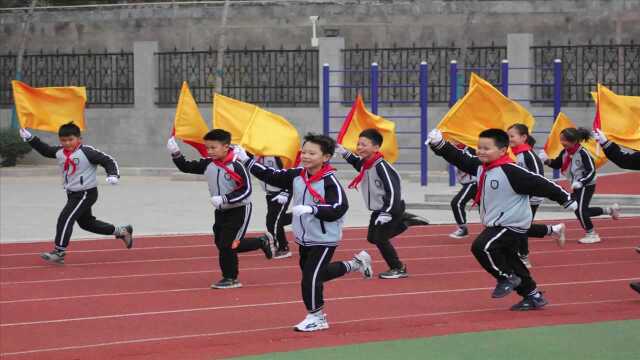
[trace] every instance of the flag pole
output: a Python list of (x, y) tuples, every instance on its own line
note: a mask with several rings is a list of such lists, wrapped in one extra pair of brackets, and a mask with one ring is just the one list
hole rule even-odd
[[(15, 80), (22, 80), (22, 75), (21, 73), (23, 60), (25, 49), (25, 45), (28, 33), (28, 29), (31, 23), (32, 15), (37, 4), (37, 0), (32, 0), (31, 4), (27, 13), (22, 23), (22, 28), (21, 41), (19, 46), (18, 51), (16, 62), (16, 69)], [(19, 128), (15, 103), (15, 98), (14, 101), (14, 105), (12, 110), (12, 114), (10, 127), (13, 129)]]

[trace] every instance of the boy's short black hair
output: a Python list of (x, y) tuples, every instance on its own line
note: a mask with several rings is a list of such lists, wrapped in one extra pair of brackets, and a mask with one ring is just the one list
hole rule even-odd
[(231, 135), (228, 131), (221, 129), (214, 129), (205, 134), (205, 135), (203, 139), (205, 140), (222, 142), (220, 143), (228, 145), (231, 143)]
[(328, 154), (332, 156), (334, 155), (336, 143), (335, 140), (328, 136), (320, 134), (307, 133), (303, 140), (303, 146), (306, 142), (310, 142), (319, 145), (323, 154)]
[(374, 145), (381, 146), (383, 142), (383, 137), (378, 130), (373, 128), (369, 128), (362, 131), (359, 135), (359, 137), (363, 137), (369, 139), (373, 144)]
[(488, 138), (493, 139), (496, 146), (501, 149), (508, 147), (509, 143), (509, 137), (505, 130), (492, 128), (493, 129), (488, 129), (483, 131), (479, 134), (479, 138)]
[(73, 121), (68, 122), (68, 123), (61, 125), (58, 131), (58, 136), (61, 137), (68, 137), (70, 136), (81, 137), (81, 131), (79, 127), (73, 123)]

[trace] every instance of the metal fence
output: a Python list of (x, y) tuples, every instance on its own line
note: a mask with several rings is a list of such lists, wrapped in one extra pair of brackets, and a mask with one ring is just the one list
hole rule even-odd
[(640, 45), (632, 42), (627, 44), (594, 45), (590, 43), (586, 45), (555, 45), (535, 46), (531, 48), (533, 54), (535, 67), (534, 74), (534, 84), (532, 85), (533, 101), (538, 102), (553, 102), (553, 90), (551, 85), (541, 85), (553, 78), (553, 69), (542, 66), (552, 62), (556, 58), (562, 60), (563, 68), (562, 99), (563, 103), (581, 104), (586, 105), (593, 103), (590, 92), (595, 90), (597, 83), (601, 83), (617, 93), (632, 96), (640, 96)]
[(476, 73), (495, 86), (500, 86), (502, 83), (501, 61), (507, 58), (507, 46), (497, 46), (492, 42), (490, 46), (477, 46), (473, 43), (468, 47), (464, 53), (464, 66), (463, 71), (459, 74), (464, 78), (460, 79), (465, 86), (466, 91), (472, 73)]
[(222, 93), (233, 98), (252, 103), (268, 106), (318, 106), (319, 77), (318, 50), (297, 49), (293, 50), (280, 49), (276, 50), (225, 50), (223, 60), (224, 68), (221, 75), (217, 68), (217, 52), (210, 49), (206, 51), (178, 51), (160, 52), (156, 54), (158, 61), (158, 105), (176, 105), (182, 81), (187, 80), (197, 103), (211, 103), (217, 76), (222, 76)]
[[(59, 86), (85, 86), (87, 93), (87, 106), (118, 106), (134, 104), (133, 52), (125, 52), (77, 53), (73, 52), (67, 53), (47, 53), (24, 54), (21, 77), (22, 81), (34, 87)], [(11, 82), (16, 76), (16, 67), (17, 55), (9, 53), (5, 55), (0, 55), (0, 106), (9, 106), (13, 104)]]

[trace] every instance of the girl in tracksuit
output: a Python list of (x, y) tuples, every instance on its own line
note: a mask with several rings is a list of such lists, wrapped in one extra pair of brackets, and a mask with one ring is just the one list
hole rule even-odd
[[(451, 206), (458, 228), (448, 236), (454, 238), (463, 238), (468, 236), (468, 229), (466, 225), (467, 221), (465, 208), (467, 203), (475, 197), (477, 189), (477, 184), (475, 176), (456, 168), (456, 176), (458, 183), (463, 186), (454, 197), (451, 202)], [(475, 156), (475, 150), (472, 148), (461, 143), (453, 142), (451, 143), (470, 156)]]
[(301, 167), (281, 170), (267, 167), (256, 162), (240, 147), (236, 147), (236, 152), (253, 175), (266, 183), (289, 191), (292, 195), (293, 232), (299, 248), (300, 260), (299, 264), (302, 272), (302, 297), (308, 313), (305, 319), (293, 328), (297, 331), (310, 332), (329, 328), (324, 309), (323, 287), (324, 283), (353, 271), (360, 271), (366, 279), (372, 277), (371, 258), (367, 252), (363, 251), (355, 255), (352, 260), (331, 262), (334, 253), (342, 236), (343, 218), (348, 208), (347, 197), (335, 174), (335, 170), (328, 163), (335, 150), (335, 141), (327, 136), (308, 134), (304, 139), (301, 155)]
[(555, 169), (560, 169), (570, 183), (573, 190), (572, 196), (578, 203), (578, 208), (575, 213), (581, 225), (586, 232), (585, 236), (578, 241), (584, 244), (596, 243), (601, 241), (599, 235), (595, 232), (591, 217), (599, 216), (605, 214), (609, 215), (614, 219), (619, 219), (619, 208), (617, 204), (614, 204), (610, 207), (589, 207), (590, 202), (596, 187), (596, 170), (594, 161), (587, 149), (580, 145), (581, 143), (590, 139), (591, 135), (589, 130), (582, 128), (566, 128), (560, 132), (560, 142), (564, 148), (555, 159), (549, 159), (546, 153), (543, 151), (539, 154), (545, 164)]

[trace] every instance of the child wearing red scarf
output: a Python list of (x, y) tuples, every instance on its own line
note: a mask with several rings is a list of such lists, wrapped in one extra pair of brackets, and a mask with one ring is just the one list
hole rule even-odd
[(98, 165), (102, 166), (107, 174), (106, 182), (115, 186), (119, 181), (119, 170), (116, 161), (109, 155), (93, 147), (82, 143), (81, 131), (79, 127), (71, 122), (60, 126), (58, 133), (60, 146), (50, 146), (24, 128), (20, 130), (20, 136), (43, 156), (56, 159), (62, 171), (63, 179), (63, 186), (67, 194), (67, 202), (58, 218), (53, 251), (42, 253), (40, 258), (53, 263), (63, 264), (74, 225), (76, 221), (80, 227), (87, 231), (103, 235), (114, 235), (118, 239), (122, 240), (127, 248), (131, 248), (133, 244), (133, 229), (131, 225), (118, 226), (98, 220), (92, 213), (92, 207), (96, 202), (98, 198), (96, 171)]
[(329, 327), (324, 310), (323, 283), (342, 276), (350, 272), (359, 271), (366, 278), (370, 278), (372, 273), (370, 255), (365, 251), (356, 254), (352, 260), (331, 262), (333, 255), (342, 235), (343, 218), (348, 208), (347, 196), (335, 175), (335, 170), (327, 163), (333, 155), (336, 141), (324, 135), (307, 134), (304, 139), (301, 155), (301, 167), (281, 170), (267, 167), (250, 158), (242, 148), (236, 147), (238, 158), (244, 161), (253, 175), (266, 183), (289, 191), (292, 195), (292, 225), (296, 243), (299, 245), (300, 265), (302, 273), (301, 287), (303, 300), (308, 313), (304, 320), (293, 328), (297, 331), (308, 332), (328, 329)]
[(167, 147), (171, 154), (175, 165), (181, 172), (196, 174), (203, 174), (207, 178), (211, 202), (215, 209), (215, 222), (213, 226), (214, 240), (219, 252), (219, 264), (223, 278), (212, 284), (210, 288), (219, 289), (237, 288), (243, 286), (238, 280), (238, 253), (247, 252), (261, 249), (267, 259), (271, 259), (275, 250), (273, 237), (268, 234), (258, 238), (244, 238), (250, 220), (252, 208), (250, 197), (252, 191), (250, 178), (246, 169), (242, 163), (237, 160), (230, 146), (231, 134), (223, 129), (213, 129), (204, 136), (205, 146), (209, 157), (191, 161), (185, 159), (173, 137), (168, 140)]
[(473, 242), (472, 253), (485, 270), (497, 279), (497, 284), (492, 294), (492, 298), (503, 298), (515, 290), (524, 299), (510, 308), (515, 311), (533, 310), (543, 308), (547, 303), (528, 270), (520, 260), (517, 253), (519, 244), (527, 235), (532, 219), (529, 197), (534, 196), (546, 197), (568, 208), (575, 208), (576, 204), (567, 192), (552, 182), (541, 176), (530, 172), (518, 166), (512, 161), (507, 153), (509, 142), (508, 134), (500, 129), (490, 129), (480, 132), (476, 157), (470, 156), (444, 140), (440, 131), (434, 128), (430, 133), (425, 144), (430, 145), (434, 152), (455, 166), (468, 173), (476, 174), (478, 181), (478, 188), (475, 200), (480, 212), (480, 219), (485, 228)]
[(595, 232), (591, 217), (599, 216), (605, 214), (609, 215), (614, 219), (618, 219), (620, 215), (619, 207), (616, 203), (609, 207), (590, 207), (589, 205), (596, 188), (596, 168), (593, 159), (586, 148), (582, 147), (580, 143), (590, 139), (591, 134), (589, 130), (582, 128), (566, 128), (560, 132), (560, 142), (564, 148), (556, 159), (548, 159), (547, 154), (543, 151), (539, 154), (544, 163), (553, 169), (560, 169), (570, 183), (573, 190), (572, 195), (574, 199), (578, 202), (578, 208), (575, 213), (581, 225), (586, 232), (584, 237), (578, 240), (579, 243), (588, 244), (601, 242), (599, 235)]
[[(533, 149), (536, 142), (534, 138), (530, 135), (528, 127), (524, 124), (514, 124), (508, 128), (509, 141), (511, 149), (516, 158), (516, 163), (520, 166), (535, 174), (544, 176), (544, 167), (542, 162)], [(553, 225), (537, 224), (533, 223), (530, 227), (526, 237), (519, 247), (518, 253), (520, 258), (527, 268), (532, 267), (529, 257), (528, 237), (542, 238), (549, 235), (558, 235), (558, 245), (562, 247), (565, 242), (565, 232), (566, 228), (565, 224), (561, 223)], [(532, 212), (532, 216), (534, 219), (538, 208), (543, 201), (541, 197), (530, 197), (530, 204)]]
[(382, 135), (375, 129), (366, 129), (360, 133), (356, 149), (357, 155), (350, 152), (340, 145), (337, 146), (336, 151), (359, 172), (348, 187), (361, 191), (366, 207), (372, 211), (366, 240), (376, 246), (390, 269), (379, 274), (380, 279), (395, 279), (408, 277), (406, 265), (401, 262), (396, 250), (390, 241), (394, 237), (405, 231), (408, 227), (403, 221), (403, 215), (405, 211), (405, 204), (402, 198), (400, 177), (398, 173), (384, 158), (380, 151), (383, 141)]

